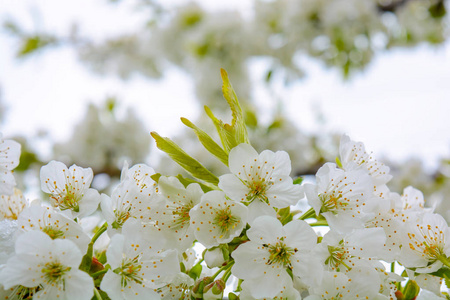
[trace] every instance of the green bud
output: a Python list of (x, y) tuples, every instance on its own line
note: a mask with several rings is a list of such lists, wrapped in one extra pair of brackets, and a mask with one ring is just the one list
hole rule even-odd
[(211, 283), (204, 287), (203, 292), (203, 299), (206, 300), (217, 300), (222, 299), (224, 288), (225, 290), (226, 284), (222, 278)]

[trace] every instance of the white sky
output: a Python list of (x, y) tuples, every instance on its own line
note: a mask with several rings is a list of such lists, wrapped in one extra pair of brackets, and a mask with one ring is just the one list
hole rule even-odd
[[(310, 59), (304, 59), (304, 65), (308, 77), (289, 89), (279, 90), (285, 99), (286, 112), (304, 128), (310, 131), (317, 130), (312, 107), (320, 106), (327, 120), (326, 129), (347, 132), (353, 139), (365, 142), (367, 148), (377, 153), (383, 153), (394, 159), (403, 159), (410, 156), (421, 156), (427, 165), (434, 165), (439, 157), (450, 155), (450, 42), (438, 48), (423, 46), (412, 49), (394, 50), (377, 56), (367, 70), (344, 82), (339, 73), (325, 68)], [(124, 106), (133, 106), (150, 131), (156, 130), (162, 135), (173, 136), (182, 126), (179, 120), (180, 115), (194, 120), (199, 112), (193, 93), (193, 86), (186, 74), (173, 70), (162, 81), (152, 81), (137, 77), (125, 82), (113, 77), (102, 77), (92, 74), (79, 62), (72, 50), (62, 47), (38, 55), (33, 58), (18, 62), (13, 57), (18, 45), (13, 40), (0, 33), (0, 81), (3, 103), (9, 108), (1, 129), (6, 137), (19, 133), (32, 136), (40, 129), (47, 129), (56, 140), (67, 139), (72, 127), (83, 117), (88, 102), (102, 103), (107, 95), (118, 96)], [(129, 31), (139, 27), (142, 18), (129, 19), (127, 11), (99, 1), (60, 1), (56, 0), (28, 1), (2, 0), (0, 4), (0, 21), (9, 15), (31, 30), (36, 23), (40, 29), (66, 34), (72, 21), (80, 21), (81, 31), (98, 38)], [(251, 1), (226, 1), (227, 6), (247, 10)], [(266, 95), (260, 106), (270, 108), (272, 104)], [(184, 1), (167, 1), (172, 4)]]

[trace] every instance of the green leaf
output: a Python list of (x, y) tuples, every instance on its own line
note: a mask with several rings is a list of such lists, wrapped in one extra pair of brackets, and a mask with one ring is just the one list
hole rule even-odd
[(232, 120), (231, 125), (225, 123), (221, 120), (216, 118), (209, 107), (205, 106), (205, 110), (207, 114), (213, 122), (219, 134), (225, 152), (228, 153), (233, 148), (242, 143), (249, 143), (247, 130), (245, 124), (243, 114), (236, 95), (228, 78), (228, 76), (225, 70), (221, 69), (221, 75), (223, 83), (222, 89), (224, 97), (230, 106), (232, 113)]
[(192, 179), (186, 178), (180, 174), (175, 177), (186, 187), (192, 183), (196, 183), (200, 185), (201, 188), (205, 193), (212, 190), (216, 190), (217, 188), (214, 186), (209, 185), (196, 181)]
[(190, 156), (170, 139), (165, 137), (161, 137), (157, 132), (151, 132), (151, 136), (155, 139), (157, 147), (162, 151), (168, 154), (171, 158), (173, 160), (194, 177), (205, 181), (217, 186), (219, 181), (217, 177), (208, 170), (201, 164), (196, 160)]
[(429, 274), (442, 278), (450, 278), (450, 269), (446, 267), (443, 267), (441, 268), (435, 272)]
[(218, 158), (221, 162), (227, 166), (228, 166), (228, 156), (226, 152), (207, 134), (186, 118), (181, 118), (182, 123), (189, 127), (189, 128), (193, 129), (199, 140), (205, 148), (207, 150), (212, 154)]
[(54, 38), (43, 36), (36, 35), (32, 36), (24, 37), (24, 38), (23, 42), (17, 54), (17, 57), (23, 57), (28, 55), (47, 46), (56, 42)]

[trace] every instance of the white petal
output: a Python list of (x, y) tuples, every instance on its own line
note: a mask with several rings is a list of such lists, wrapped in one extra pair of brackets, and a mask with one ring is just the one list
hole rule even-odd
[(122, 290), (121, 276), (117, 274), (110, 270), (109, 269), (103, 278), (100, 285), (100, 289), (108, 294), (109, 298), (111, 298), (111, 300), (127, 300), (124, 296)]
[(79, 213), (75, 215), (80, 218), (83, 217), (88, 216), (90, 215), (97, 210), (100, 203), (101, 199), (99, 192), (94, 189), (90, 188), (85, 191), (83, 198), (79, 200)]
[(65, 188), (66, 180), (64, 175), (64, 171), (68, 172), (67, 167), (63, 163), (58, 161), (53, 160), (41, 168), (40, 173), (41, 189), (46, 193), (54, 194), (58, 194)]
[(90, 300), (94, 295), (94, 285), (93, 278), (89, 274), (77, 269), (73, 269), (64, 276), (66, 277), (65, 284), (65, 293), (68, 300)]
[(253, 202), (248, 205), (248, 221), (247, 221), (251, 226), (255, 219), (261, 216), (269, 216), (275, 218), (276, 218), (276, 213), (273, 207), (269, 206), (267, 203), (263, 202), (256, 198)]
[(250, 240), (262, 244), (277, 244), (277, 238), (284, 236), (283, 227), (279, 220), (273, 217), (269, 216), (260, 216), (254, 220), (254, 221), (251, 225), (252, 227), (247, 231), (247, 235)]
[(248, 144), (243, 143), (230, 150), (228, 162), (230, 171), (234, 174), (241, 172), (245, 171), (243, 166), (247, 165), (249, 167), (253, 163), (254, 159), (258, 159), (258, 154), (254, 148)]

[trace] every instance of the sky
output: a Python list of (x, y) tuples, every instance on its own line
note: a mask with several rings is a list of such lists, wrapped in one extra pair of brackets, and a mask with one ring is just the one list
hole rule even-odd
[[(329, 69), (309, 58), (303, 58), (302, 63), (307, 74), (306, 78), (289, 87), (278, 86), (277, 91), (282, 97), (286, 113), (306, 131), (315, 132), (319, 130), (348, 133), (352, 139), (365, 142), (367, 148), (377, 154), (401, 161), (413, 156), (422, 158), (426, 166), (435, 166), (440, 158), (450, 156), (450, 42), (438, 47), (424, 45), (408, 49), (396, 49), (377, 55), (367, 69), (344, 81), (338, 71)], [(189, 76), (175, 69), (170, 69), (162, 80), (153, 81), (137, 76), (126, 82), (112, 76), (99, 76), (92, 73), (78, 61), (76, 53), (68, 47), (59, 47), (19, 61), (14, 58), (18, 42), (2, 32), (0, 36), (0, 84), (3, 104), (7, 107), (6, 117), (1, 124), (1, 130), (6, 137), (18, 134), (33, 136), (42, 130), (47, 131), (54, 140), (63, 141), (69, 137), (73, 127), (83, 116), (89, 103), (102, 103), (107, 95), (117, 96), (122, 106), (134, 108), (150, 131), (156, 131), (165, 136), (173, 136), (183, 127), (178, 118), (182, 116), (194, 121), (200, 112)], [(47, 0), (22, 1), (4, 0), (0, 4), (0, 20), (13, 18), (28, 29), (38, 28), (62, 34), (67, 32), (72, 22), (78, 21), (82, 24), (81, 31), (92, 37), (102, 38), (132, 31), (140, 26), (145, 17), (136, 13), (133, 19), (128, 18), (131, 5), (108, 5), (106, 1), (67, 1)], [(250, 1), (227, 1), (227, 7), (247, 11), (251, 5)], [(268, 109), (273, 109), (273, 102), (267, 95), (259, 95), (257, 91), (255, 96), (262, 99), (260, 105)], [(327, 122), (319, 128), (316, 121), (317, 109), (322, 113)], [(210, 9), (223, 9), (214, 1), (204, 1)], [(176, 5), (183, 0), (164, 2), (168, 5)]]

